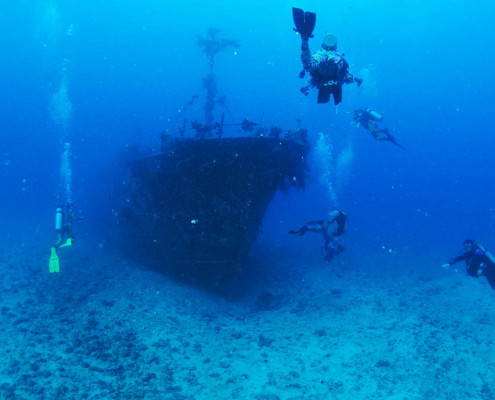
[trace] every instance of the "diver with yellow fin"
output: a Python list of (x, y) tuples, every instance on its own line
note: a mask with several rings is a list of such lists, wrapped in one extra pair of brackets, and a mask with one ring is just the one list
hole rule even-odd
[(68, 202), (57, 208), (55, 218), (55, 229), (58, 235), (58, 239), (55, 245), (51, 249), (51, 254), (49, 262), (49, 273), (59, 272), (59, 266), (58, 249), (64, 247), (71, 246), (74, 241), (72, 226), (73, 221), (82, 219), (82, 217), (75, 217), (73, 213), (73, 208), (71, 203)]

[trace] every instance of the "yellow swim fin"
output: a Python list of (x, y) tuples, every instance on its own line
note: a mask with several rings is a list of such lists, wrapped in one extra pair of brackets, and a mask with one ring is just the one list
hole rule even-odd
[(71, 246), (72, 244), (72, 238), (68, 238), (64, 244), (59, 247), (62, 247)]
[(57, 253), (57, 251), (55, 247), (52, 247), (51, 250), (51, 254), (49, 262), (49, 271), (50, 273), (59, 272), (59, 259)]

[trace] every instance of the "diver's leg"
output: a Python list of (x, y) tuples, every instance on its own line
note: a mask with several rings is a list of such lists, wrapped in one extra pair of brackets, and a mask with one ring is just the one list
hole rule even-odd
[(340, 85), (333, 85), (332, 87), (332, 91), (334, 99), (334, 104), (337, 105), (342, 101), (342, 85), (338, 84)]
[(371, 131), (370, 131), (373, 137), (376, 141), (380, 141), (383, 140), (379, 133)]
[(332, 239), (329, 239), (325, 240), (324, 248), (326, 252), (324, 259), (327, 262), (331, 262), (333, 259), (337, 254), (337, 248), (335, 243)]
[(67, 234), (69, 240), (70, 238), (72, 243), (74, 240), (73, 231), (73, 227), (72, 222), (69, 222), (67, 225)]
[(337, 247), (336, 251), (336, 255), (338, 255), (344, 251), (345, 249), (345, 247), (344, 246), (339, 244)]
[(384, 128), (377, 131), (379, 132), (379, 136), (381, 141), (385, 141), (390, 140), (388, 141), (393, 141), (393, 139), (390, 134), (388, 128)]
[(324, 258), (324, 260), (328, 263), (330, 263), (332, 261), (336, 254), (335, 249), (332, 248), (332, 249), (327, 250), (326, 254)]
[(383, 140), (383, 136), (381, 135), (381, 131), (378, 127), (375, 121), (371, 120), (368, 124), (368, 129), (376, 141), (378, 141)]
[(307, 226), (307, 230), (311, 232), (318, 233), (323, 232), (323, 221), (310, 221), (305, 225)]
[(308, 227), (305, 225), (304, 225), (296, 231), (292, 230), (289, 231), (289, 234), (296, 234), (300, 236), (304, 235), (308, 230)]
[(318, 93), (317, 103), (327, 103), (329, 102), (332, 91), (331, 87), (329, 86), (323, 86), (319, 88)]
[(58, 236), (58, 239), (54, 247), (57, 249), (58, 249), (63, 240), (63, 234), (62, 234), (59, 232), (57, 232)]

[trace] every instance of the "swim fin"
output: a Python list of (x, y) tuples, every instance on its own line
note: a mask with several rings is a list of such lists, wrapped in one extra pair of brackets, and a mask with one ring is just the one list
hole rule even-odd
[(68, 238), (64, 244), (59, 247), (64, 247), (71, 246), (72, 244), (72, 238)]
[(402, 145), (397, 142), (396, 143), (395, 137), (394, 139), (391, 135), (389, 140), (395, 145), (403, 149), (404, 151), (405, 149)]
[(405, 150), (405, 148), (395, 140), (395, 138), (390, 134), (388, 129), (386, 128), (385, 128), (380, 131), (384, 133), (385, 133), (386, 137), (385, 141), (386, 139), (395, 145)]
[(59, 272), (59, 259), (57, 253), (57, 251), (55, 247), (52, 247), (51, 250), (51, 254), (49, 262), (49, 271), (50, 273)]
[(293, 7), (292, 9), (293, 13), (293, 18), (295, 26), (294, 30), (300, 34), (303, 39), (308, 39), (313, 37), (313, 31), (315, 27), (316, 19), (316, 14), (311, 12), (304, 12), (302, 9)]

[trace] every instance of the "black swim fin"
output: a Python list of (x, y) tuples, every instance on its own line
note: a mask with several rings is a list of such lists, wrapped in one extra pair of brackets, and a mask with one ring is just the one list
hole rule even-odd
[(304, 12), (302, 9), (293, 7), (292, 9), (293, 13), (293, 18), (295, 26), (294, 30), (300, 34), (303, 39), (308, 39), (313, 37), (313, 31), (315, 27), (316, 19), (316, 14), (311, 12)]
[(405, 148), (395, 140), (395, 138), (390, 134), (388, 129), (386, 128), (385, 128), (380, 131), (384, 133), (385, 133), (386, 137), (385, 141), (386, 139), (395, 145), (405, 150)]
[(396, 141), (394, 137), (393, 139), (392, 135), (389, 140), (395, 145), (403, 149), (404, 151), (405, 149), (402, 145), (397, 142)]

